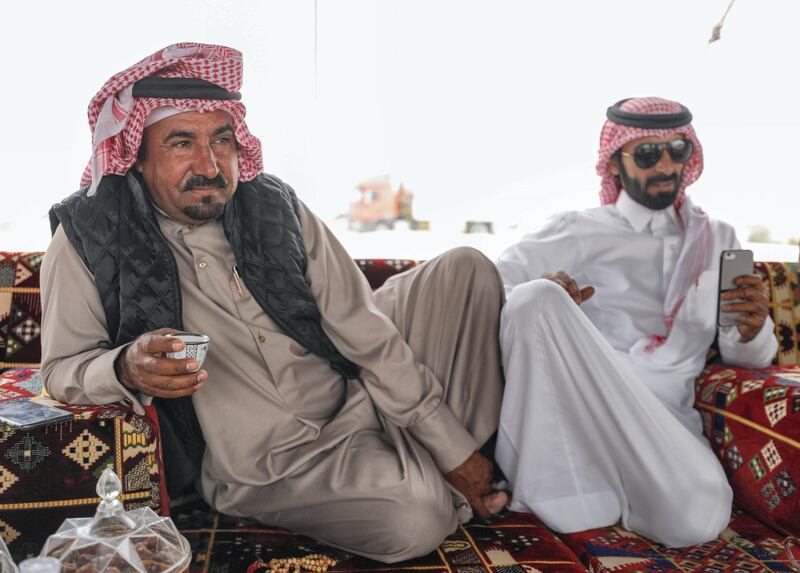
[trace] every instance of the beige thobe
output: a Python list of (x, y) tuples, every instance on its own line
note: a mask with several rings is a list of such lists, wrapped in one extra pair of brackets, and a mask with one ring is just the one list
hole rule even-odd
[[(463, 497), (448, 486), (441, 475), (457, 467), (497, 429), (502, 383), (497, 336), (502, 289), (493, 265), (475, 250), (458, 249), (391, 280), (374, 294), (357, 266), (324, 224), (302, 204), (299, 213), (308, 260), (306, 278), (322, 314), (322, 327), (342, 354), (362, 368), (360, 379), (345, 382), (325, 361), (282, 333), (241, 283), (237, 285), (233, 275), (234, 257), (219, 220), (187, 226), (158, 212), (158, 223), (176, 258), (180, 276), (185, 330), (209, 334), (211, 342), (206, 363), (208, 381), (192, 398), (207, 445), (199, 488), (209, 503), (222, 513), (251, 517), (303, 533), (363, 555), (390, 563), (432, 551), (471, 512)], [(129, 401), (138, 412), (148, 397), (131, 393), (116, 380), (113, 363), (120, 350), (99, 349), (97, 344), (108, 339), (104, 311), (92, 278), (59, 227), (46, 254), (42, 269), (43, 331), (43, 381), (53, 397), (76, 404)]]

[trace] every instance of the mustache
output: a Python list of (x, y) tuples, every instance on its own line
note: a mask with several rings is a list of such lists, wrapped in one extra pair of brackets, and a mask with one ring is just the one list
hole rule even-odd
[(677, 185), (678, 178), (677, 174), (673, 173), (672, 175), (655, 175), (647, 178), (645, 188), (649, 187), (650, 185), (655, 184), (666, 182), (672, 182)]
[(655, 183), (667, 182), (671, 181), (673, 182), (677, 182), (677, 174), (673, 173), (672, 175), (655, 175), (647, 178), (647, 185)]
[(182, 191), (187, 192), (199, 188), (214, 188), (225, 189), (229, 185), (227, 180), (220, 172), (218, 175), (213, 178), (209, 178), (201, 175), (193, 175), (184, 183)]

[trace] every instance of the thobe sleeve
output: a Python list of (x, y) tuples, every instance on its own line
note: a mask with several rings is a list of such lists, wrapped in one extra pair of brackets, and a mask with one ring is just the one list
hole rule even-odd
[(42, 352), (42, 375), (44, 387), (53, 398), (71, 404), (82, 405), (95, 404), (99, 405), (122, 401), (133, 406), (137, 414), (144, 415), (144, 410), (138, 398), (118, 381), (114, 369), (114, 361), (124, 346), (110, 350), (101, 346), (109, 344), (104, 310), (92, 276), (68, 241), (63, 229), (59, 226), (43, 259), (41, 271), (41, 290), (43, 321), (41, 338)]
[(723, 363), (744, 368), (763, 368), (769, 366), (775, 358), (778, 348), (778, 342), (774, 332), (774, 324), (769, 315), (763, 327), (753, 339), (746, 343), (740, 342), (740, 335), (736, 326), (719, 328), (718, 344)]
[[(740, 342), (740, 335), (736, 326), (719, 327), (718, 334), (718, 344), (722, 360), (726, 364), (747, 368), (761, 368), (769, 366), (775, 358), (778, 347), (778, 342), (774, 332), (774, 323), (769, 315), (763, 327), (756, 337), (746, 343)], [(727, 242), (730, 243), (724, 249), (741, 249), (740, 243), (731, 229), (731, 235)]]
[(506, 296), (510, 294), (515, 286), (540, 278), (545, 274), (563, 271), (575, 278), (580, 270), (577, 265), (580, 242), (571, 225), (575, 212), (567, 212), (555, 216), (548, 220), (543, 227), (535, 232), (527, 234), (521, 240), (504, 251), (497, 260), (496, 264), (504, 285)]
[(380, 312), (375, 304), (370, 286), (363, 274), (348, 253), (325, 225), (301, 202), (299, 212), (308, 259), (307, 278), (322, 315), (322, 327), (341, 354), (361, 367), (361, 379), (377, 410), (395, 425), (408, 429), (430, 453), (443, 473), (456, 468), (468, 458), (478, 445), (444, 401), (442, 385), (428, 368), (416, 362), (412, 351), (390, 319)]

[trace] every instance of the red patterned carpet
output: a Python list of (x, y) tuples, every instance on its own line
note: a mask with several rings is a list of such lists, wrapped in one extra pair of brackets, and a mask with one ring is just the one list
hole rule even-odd
[(308, 538), (296, 535), (281, 529), (265, 527), (252, 521), (226, 517), (210, 511), (202, 501), (196, 501), (173, 512), (173, 519), (191, 544), (193, 555), (191, 573), (245, 572), (250, 565), (260, 558), (267, 562), (274, 558), (297, 557), (314, 553), (322, 553), (335, 559), (338, 564), (328, 572), (409, 571), (422, 571), (434, 573), (477, 573), (494, 570), (499, 573), (569, 573), (586, 571), (569, 548), (532, 516), (506, 513), (490, 522), (475, 520), (465, 527), (461, 527), (436, 551), (422, 558), (393, 565), (376, 562), (325, 546)]
[(731, 521), (727, 529), (713, 542), (680, 549), (669, 549), (632, 533), (616, 527), (597, 529), (564, 536), (565, 543), (571, 547), (591, 571), (598, 573), (676, 572), (717, 573), (743, 573), (792, 572), (784, 549), (784, 537), (741, 510), (734, 509)]
[(211, 511), (202, 501), (194, 501), (173, 512), (172, 517), (191, 544), (194, 555), (190, 573), (229, 573), (244, 572), (259, 558), (267, 562), (274, 558), (298, 557), (314, 553), (322, 553), (336, 560), (337, 564), (329, 572), (360, 572), (421, 571), (435, 573), (566, 573), (590, 571), (594, 573), (752, 573), (793, 572), (783, 546), (784, 537), (743, 512), (735, 509), (729, 528), (714, 542), (682, 549), (669, 549), (615, 526), (563, 536), (563, 541), (545, 527), (531, 514), (504, 513), (490, 521), (474, 520), (451, 535), (438, 550), (422, 558), (392, 565), (388, 565), (355, 556), (281, 529), (266, 527), (252, 521), (223, 516)]

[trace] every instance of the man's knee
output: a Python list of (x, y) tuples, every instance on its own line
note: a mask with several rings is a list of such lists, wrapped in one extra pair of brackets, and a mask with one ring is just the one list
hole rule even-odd
[(459, 279), (470, 281), (483, 281), (491, 279), (492, 283), (501, 284), (499, 276), (493, 262), (488, 259), (482, 252), (472, 247), (456, 247), (441, 254), (437, 259), (448, 268), (448, 272)]
[(459, 246), (442, 253), (441, 258), (460, 268), (476, 268), (493, 266), (492, 262), (478, 250), (472, 247), (464, 246)]
[(448, 272), (455, 282), (461, 281), (471, 283), (473, 287), (488, 291), (487, 294), (495, 295), (499, 298), (503, 290), (500, 278), (494, 263), (478, 250), (472, 247), (460, 246), (446, 252), (440, 256), (441, 262), (446, 264)]
[(502, 312), (502, 320), (505, 328), (513, 328), (520, 327), (525, 331), (530, 331), (531, 320), (546, 315), (559, 315), (565, 305), (576, 305), (563, 287), (552, 281), (545, 279), (537, 279), (516, 286), (508, 296)]
[(728, 526), (732, 501), (732, 492), (727, 482), (723, 479), (712, 484), (707, 483), (694, 490), (690, 488), (682, 494), (677, 492), (672, 498), (672, 502), (659, 509), (657, 530), (651, 534), (653, 538), (669, 547), (682, 547), (704, 543), (714, 540)]
[(369, 552), (375, 554), (374, 558), (387, 563), (393, 563), (426, 555), (436, 549), (456, 528), (457, 521), (451, 500), (439, 500), (423, 493), (421, 496), (403, 500), (395, 500), (385, 520), (384, 526), (389, 534), (378, 544), (369, 548)]

